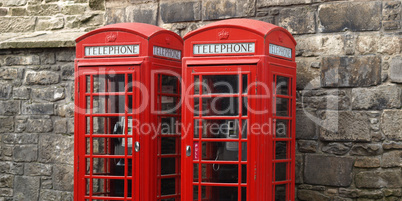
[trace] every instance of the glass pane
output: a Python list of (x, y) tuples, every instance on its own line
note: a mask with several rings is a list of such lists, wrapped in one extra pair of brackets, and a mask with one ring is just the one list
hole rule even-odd
[(203, 89), (202, 93), (204, 94), (225, 93), (233, 94), (234, 93), (239, 93), (239, 76), (237, 75), (204, 75), (202, 78)]
[(91, 90), (91, 82), (90, 75), (85, 76), (86, 78), (85, 79), (86, 81), (85, 85), (86, 83), (86, 88), (85, 92), (87, 93), (91, 92), (90, 88)]
[(205, 99), (201, 100), (203, 101), (202, 104), (201, 113), (200, 111), (200, 107), (199, 100), (200, 102), (199, 98), (194, 98), (194, 116), (200, 116), (200, 114), (205, 115), (209, 110), (207, 103), (207, 100)]
[(93, 113), (124, 113), (125, 105), (125, 96), (94, 96), (93, 99)]
[(247, 120), (242, 120), (242, 139), (247, 139), (247, 134), (248, 136), (247, 132), (247, 128), (248, 128), (247, 124)]
[(176, 167), (176, 159), (174, 158), (161, 158), (161, 173), (162, 175), (171, 174), (175, 174), (176, 172), (175, 173)]
[(202, 182), (223, 183), (238, 183), (238, 165), (236, 164), (203, 164), (202, 166), (202, 170), (203, 174), (205, 172), (208, 176), (207, 178), (203, 178)]
[[(125, 127), (124, 117), (93, 117), (93, 123), (92, 121), (93, 127), (93, 134), (123, 134), (124, 132), (124, 125)], [(132, 121), (129, 116), (129, 127), (132, 127)], [(133, 134), (130, 131), (129, 134)], [(89, 118), (87, 118), (88, 122)], [(88, 125), (90, 125), (89, 122)]]
[(242, 89), (243, 93), (247, 93), (248, 91), (248, 75), (242, 75)]
[(133, 75), (131, 74), (126, 75), (128, 76), (128, 83), (127, 90), (128, 92), (132, 92), (133, 91), (133, 87), (132, 84), (133, 86), (132, 79)]
[(289, 116), (289, 99), (283, 98), (276, 98), (276, 116), (287, 116), (285, 117)]
[(86, 96), (86, 114), (89, 114), (90, 112), (90, 106), (91, 108), (90, 103), (90, 96)]
[(161, 179), (161, 195), (170, 195), (175, 194), (175, 182), (176, 184), (175, 178), (171, 178), (167, 179)]
[(275, 166), (275, 181), (285, 181), (287, 176), (287, 163), (276, 163)]
[(286, 197), (287, 193), (287, 185), (285, 184), (281, 185), (279, 185), (275, 186), (275, 201), (283, 201), (288, 199)]
[(242, 169), (242, 174), (241, 172), (242, 178), (241, 183), (247, 183), (247, 165), (241, 165)]
[(161, 118), (161, 134), (176, 134), (176, 118), (174, 117), (163, 117), (165, 118)]
[(288, 136), (288, 126), (289, 121), (287, 120), (283, 120), (277, 119), (276, 122), (276, 137), (279, 138), (287, 138)]
[[(120, 158), (93, 158), (93, 166), (92, 173), (97, 175), (118, 176), (124, 176), (125, 166), (125, 160)], [(132, 174), (132, 160), (128, 158), (128, 163), (129, 165), (128, 170), (128, 174), (126, 175), (131, 176)], [(91, 172), (88, 167), (87, 174)]]
[(176, 154), (176, 137), (161, 137), (161, 154)]
[(193, 166), (193, 181), (196, 182), (198, 181), (199, 175), (199, 171), (198, 173), (199, 169), (199, 165), (196, 163), (194, 163)]
[(241, 201), (247, 201), (247, 188), (246, 187), (242, 187), (241, 190), (242, 191), (241, 194)]
[(193, 200), (198, 200), (199, 186), (193, 186)]
[(194, 76), (194, 94), (199, 94), (200, 92), (200, 83), (199, 76)]
[(289, 79), (288, 77), (278, 76), (277, 76), (276, 93), (276, 94), (283, 95), (290, 95), (289, 92)]
[(205, 193), (211, 195), (211, 199), (208, 199), (208, 201), (237, 201), (238, 199), (238, 188), (236, 187), (232, 187), (214, 186), (207, 186), (205, 189), (205, 191), (209, 191)]
[[(100, 155), (125, 155), (125, 139), (123, 138), (93, 138), (93, 154)], [(127, 150), (129, 156), (130, 154), (131, 156), (132, 150), (131, 145)], [(132, 142), (132, 138), (128, 138), (129, 140), (127, 141)]]
[(248, 114), (248, 101), (247, 97), (243, 97), (242, 104), (242, 116), (247, 116)]
[[(174, 114), (178, 112), (177, 111), (179, 107), (178, 101), (179, 99), (177, 97), (161, 96), (161, 111), (164, 113)], [(159, 99), (158, 100), (159, 102)]]
[[(206, 160), (225, 161), (239, 161), (238, 142), (202, 142), (202, 160)], [(243, 161), (247, 160), (247, 144), (246, 142), (242, 142), (242, 159)]]
[(202, 126), (201, 124), (202, 130), (202, 138), (223, 138), (238, 139), (239, 135), (239, 121), (237, 120), (233, 120), (224, 119), (220, 120), (202, 120)]
[(275, 144), (275, 159), (287, 159), (287, 150), (288, 150), (287, 148), (288, 142), (282, 141), (277, 141)]
[(94, 87), (93, 91), (96, 93), (101, 92), (124, 92), (125, 88), (125, 75), (123, 74), (109, 74), (107, 75), (93, 75), (94, 83)]
[(202, 108), (203, 115), (208, 116), (238, 116), (239, 114), (239, 98), (237, 97), (215, 97), (211, 98), (202, 98), (203, 104), (204, 107), (204, 101), (206, 105), (207, 106)]
[(174, 76), (164, 75), (159, 75), (161, 78), (162, 86), (161, 90), (157, 90), (160, 91), (161, 93), (176, 94), (178, 93), (178, 78)]

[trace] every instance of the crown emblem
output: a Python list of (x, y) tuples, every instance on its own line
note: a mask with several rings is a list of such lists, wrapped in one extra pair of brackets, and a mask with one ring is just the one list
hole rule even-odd
[(223, 40), (228, 39), (229, 35), (229, 32), (228, 32), (223, 29), (223, 30), (218, 33), (218, 36), (220, 40)]
[(106, 36), (106, 41), (109, 42), (115, 42), (117, 38), (117, 35), (114, 33), (110, 33), (110, 34)]
[(279, 41), (283, 43), (284, 37), (283, 33), (280, 33), (278, 36)]
[(171, 41), (171, 38), (170, 37), (166, 37), (165, 40), (167, 45), (170, 45)]

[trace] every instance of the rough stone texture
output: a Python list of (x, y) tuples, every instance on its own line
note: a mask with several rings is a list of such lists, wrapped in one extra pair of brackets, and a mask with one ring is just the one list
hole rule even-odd
[[(325, 109), (330, 110), (348, 110), (351, 106), (351, 94), (349, 90), (329, 89), (331, 90), (306, 90), (301, 92), (301, 100), (303, 108), (309, 108), (321, 110)], [(314, 119), (315, 123), (318, 123), (317, 119)]]
[(296, 59), (297, 65), (297, 80), (296, 85), (297, 83), (297, 89), (302, 90), (302, 89), (306, 90), (311, 89), (315, 89), (320, 87), (320, 70), (312, 66), (320, 65), (321, 61), (316, 59), (317, 58), (298, 58)]
[(46, 103), (40, 104), (41, 103), (29, 104), (27, 103), (22, 105), (22, 112), (23, 114), (34, 115), (49, 115), (54, 114), (54, 105), (50, 103)]
[(381, 83), (381, 58), (377, 56), (348, 57), (334, 57), (323, 57), (323, 64), (321, 70), (321, 86), (326, 87), (353, 87), (362, 86), (360, 87), (377, 85)]
[(322, 151), (325, 153), (339, 155), (343, 155), (347, 153), (348, 153), (351, 148), (351, 143), (340, 143), (332, 142), (322, 147)]
[(68, 164), (72, 165), (73, 163), (73, 137), (67, 137), (60, 135), (54, 135), (51, 134), (47, 135), (41, 135), (39, 139), (39, 145), (38, 143), (39, 151), (39, 156), (38, 161), (44, 163)]
[(14, 115), (18, 113), (19, 111), (20, 104), (19, 101), (0, 101), (0, 115)]
[(223, 19), (237, 17), (247, 17), (254, 16), (255, 12), (255, 1), (257, 0), (204, 0), (206, 1), (202, 1), (202, 19), (205, 20), (210, 20)]
[(379, 158), (377, 157), (372, 157), (368, 158), (368, 157), (366, 158), (360, 158), (356, 159), (354, 166), (356, 167), (363, 168), (377, 168), (381, 166), (381, 162)]
[(299, 140), (297, 144), (298, 144), (298, 150), (303, 153), (315, 153), (317, 151), (318, 143), (316, 141), (310, 140)]
[(309, 56), (332, 55), (346, 54), (345, 53), (344, 46), (345, 46), (344, 42), (345, 38), (345, 36), (341, 35), (328, 36), (324, 35), (307, 35), (297, 36), (296, 34), (295, 39), (297, 41), (296, 52), (297, 55), (309, 57)]
[(341, 187), (345, 187), (349, 186), (352, 182), (352, 170), (354, 159), (347, 157), (339, 157), (320, 155), (315, 155), (311, 154), (306, 156), (305, 160), (304, 173), (304, 182), (309, 184), (320, 185), (325, 185)]
[(53, 72), (40, 71), (42, 72), (28, 72), (26, 76), (26, 83), (30, 85), (42, 85), (55, 84), (60, 82), (60, 75), (57, 74)]
[(382, 187), (391, 188), (401, 188), (402, 186), (402, 177), (400, 169), (386, 169), (388, 170), (378, 171), (363, 171), (356, 174), (355, 179), (356, 186), (359, 188), (384, 188)]
[(358, 31), (373, 31), (381, 29), (381, 2), (341, 2), (339, 3), (332, 3), (324, 4), (320, 5), (318, 10), (319, 26), (319, 30), (322, 32), (338, 32), (347, 30)]
[(36, 25), (35, 30), (38, 31), (44, 31), (62, 29), (64, 26), (64, 18), (60, 17), (51, 18), (49, 17), (40, 17), (37, 22)]
[(307, 201), (330, 201), (331, 199), (330, 197), (316, 191), (308, 190), (299, 190), (297, 194), (297, 198), (300, 200)]
[(389, 140), (395, 140), (402, 141), (402, 110), (384, 110), (381, 120), (381, 129), (385, 135)]
[(283, 27), (293, 34), (304, 34), (315, 33), (316, 28), (315, 23), (315, 14), (316, 10), (312, 7), (296, 7), (298, 8), (282, 9), (280, 12), (278, 18), (279, 26)]
[(29, 32), (34, 31), (36, 18), (34, 17), (1, 17), (0, 20), (0, 24), (2, 24), (2, 26), (0, 26), (0, 33), (11, 32)]
[(73, 190), (74, 174), (74, 169), (72, 165), (56, 165), (54, 166), (53, 183), (53, 188), (56, 190), (68, 191), (72, 191)]
[(1, 117), (0, 115), (0, 133), (5, 133), (12, 132), (14, 129), (14, 118), (12, 117)]
[(303, 155), (297, 154), (296, 153), (296, 157), (295, 174), (295, 183), (298, 184), (303, 183), (303, 173), (304, 159)]
[(48, 88), (37, 88), (32, 90), (32, 97), (34, 100), (47, 101), (53, 102), (61, 100), (65, 98), (65, 92), (64, 88), (50, 87)]
[(395, 167), (402, 167), (402, 151), (391, 151), (389, 152), (385, 152), (382, 157), (381, 164), (381, 166), (386, 168)]
[(350, 155), (365, 156), (373, 156), (382, 154), (383, 152), (382, 146), (378, 144), (355, 144), (352, 148), (350, 152)]
[(201, 19), (201, 15), (200, 8), (201, 7), (200, 3), (196, 1), (176, 2), (175, 2), (164, 1), (160, 3), (160, 14), (163, 22), (168, 23), (181, 22), (192, 21), (196, 21)]
[(390, 78), (392, 82), (401, 83), (402, 83), (402, 57), (396, 57), (391, 60), (390, 71), (389, 69), (390, 74)]
[(386, 141), (383, 144), (383, 149), (386, 150), (398, 149), (402, 149), (402, 142)]
[(52, 173), (52, 165), (48, 164), (32, 163), (27, 163), (24, 168), (25, 175), (30, 176), (50, 176)]
[(370, 129), (370, 125), (369, 114), (366, 112), (336, 111), (325, 111), (323, 119), (321, 123), (320, 134), (320, 139), (326, 141), (371, 141)]
[(20, 162), (29, 162), (36, 161), (38, 157), (38, 149), (36, 145), (17, 145), (16, 147), (15, 145), (13, 150), (14, 156), (14, 160)]
[(127, 21), (130, 22), (138, 22), (156, 25), (157, 23), (157, 18), (158, 4), (141, 4), (132, 6), (126, 8), (126, 12), (125, 13), (128, 17)]
[(37, 200), (39, 197), (40, 179), (37, 177), (17, 176), (15, 178), (14, 193), (14, 197), (16, 200), (27, 201)]
[(311, 118), (310, 120), (309, 115), (313, 115), (309, 112), (311, 111), (307, 111), (297, 110), (296, 113), (296, 139), (303, 139), (308, 140), (317, 139), (318, 137), (317, 127), (315, 122)]
[(308, 4), (313, 2), (313, 0), (259, 0), (257, 1), (257, 5), (260, 9), (261, 7), (278, 6), (294, 5), (301, 4)]
[(371, 88), (360, 88), (352, 89), (352, 105), (353, 109), (379, 109), (377, 110), (392, 108), (400, 108), (402, 105), (402, 89), (395, 85), (382, 85), (377, 87)]

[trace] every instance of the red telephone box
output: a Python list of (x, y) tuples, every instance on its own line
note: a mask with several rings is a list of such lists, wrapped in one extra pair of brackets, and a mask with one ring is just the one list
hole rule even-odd
[(213, 23), (187, 34), (184, 39), (183, 75), (182, 136), (182, 200), (215, 201), (287, 201), (294, 200), (295, 156), (295, 88), (296, 84), (295, 41), (291, 34), (283, 28), (264, 22), (246, 19), (232, 19)]
[(170, 31), (151, 25), (139, 23), (123, 23), (102, 27), (77, 38), (75, 68), (76, 73), (75, 94), (75, 189), (75, 200), (116, 200), (153, 201), (180, 200), (180, 130), (177, 126), (181, 119), (180, 97), (181, 91), (181, 60), (183, 43), (181, 37)]

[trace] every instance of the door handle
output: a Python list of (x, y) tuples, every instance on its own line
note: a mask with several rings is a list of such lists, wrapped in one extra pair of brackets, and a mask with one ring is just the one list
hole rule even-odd
[(137, 140), (135, 143), (135, 147), (133, 148), (135, 148), (135, 152), (139, 152), (140, 148), (140, 144)]
[(187, 145), (189, 146), (186, 146), (186, 155), (187, 157), (191, 156), (191, 146)]

